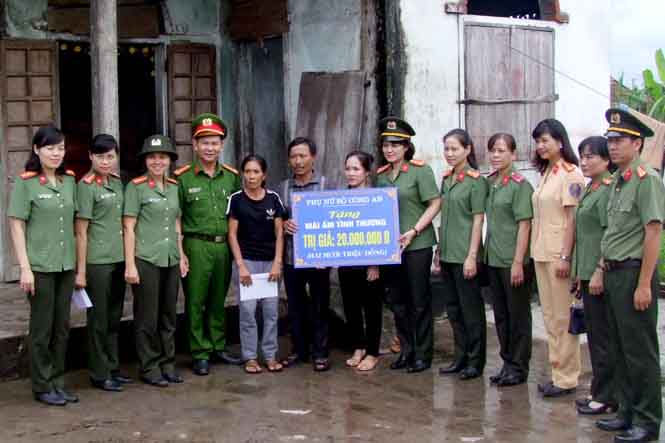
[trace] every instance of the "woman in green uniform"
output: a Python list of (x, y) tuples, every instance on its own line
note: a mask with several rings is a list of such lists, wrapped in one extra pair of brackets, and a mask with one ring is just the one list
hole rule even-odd
[(74, 215), (76, 204), (76, 185), (73, 171), (65, 171), (63, 164), (65, 153), (64, 135), (59, 129), (50, 126), (39, 128), (32, 139), (33, 149), (22, 174), (16, 179), (8, 210), (11, 235), (20, 269), (20, 288), (27, 293), (30, 304), (30, 372), (35, 400), (46, 404), (62, 406), (69, 402), (78, 402), (78, 397), (64, 390), (65, 359), (69, 330), (70, 302), (74, 285), (75, 252), (74, 247)]
[(533, 211), (531, 197), (534, 189), (527, 180), (513, 168), (517, 143), (512, 135), (504, 133), (497, 133), (490, 138), (488, 144), (490, 162), (494, 171), (488, 179), (489, 192), (486, 204), (487, 224), (485, 258), (492, 295), (493, 312), (503, 365), (497, 374), (490, 376), (490, 382), (499, 386), (509, 386), (523, 383), (527, 380), (532, 347), (532, 322), (530, 300), (530, 282), (532, 274), (528, 252), (530, 228)]
[(585, 138), (579, 146), (580, 166), (585, 177), (591, 179), (586, 188), (577, 208), (575, 220), (576, 225), (572, 272), (578, 283), (578, 288), (583, 300), (588, 343), (593, 375), (591, 385), (590, 396), (576, 401), (579, 414), (592, 415), (608, 413), (616, 409), (612, 379), (614, 375), (611, 362), (607, 310), (603, 292), (603, 270), (598, 267), (601, 253), (600, 248), (601, 239), (607, 226), (607, 207), (611, 182), (610, 175), (616, 167), (611, 163), (606, 138), (598, 136)]
[(440, 374), (451, 374), (458, 373), (461, 380), (476, 378), (482, 374), (486, 360), (486, 324), (485, 311), (478, 276), (478, 262), (482, 256), (481, 239), (487, 193), (487, 182), (477, 169), (473, 143), (468, 133), (461, 129), (453, 129), (444, 136), (444, 157), (452, 168), (444, 173), (441, 189), (441, 219), (439, 245), (436, 259), (440, 263), (443, 277), (449, 284), (446, 307), (453, 330), (455, 345), (454, 361), (447, 367), (440, 369)]
[(77, 254), (77, 270), (74, 284), (78, 288), (85, 288), (91, 300), (93, 306), (87, 310), (87, 317), (90, 379), (93, 386), (108, 391), (122, 391), (121, 384), (131, 382), (129, 378), (119, 373), (118, 342), (118, 332), (123, 310), (125, 290), (122, 233), (123, 185), (119, 177), (115, 172), (118, 156), (118, 146), (114, 137), (107, 134), (98, 134), (93, 140), (89, 152), (92, 165), (90, 172), (81, 179), (77, 187), (77, 212), (75, 225)]
[(177, 181), (167, 176), (172, 162), (178, 157), (170, 138), (158, 134), (145, 139), (139, 158), (145, 161), (147, 173), (131, 181), (126, 188), (123, 220), (125, 256), (125, 280), (133, 286), (134, 300), (134, 317), (137, 352), (140, 370), (140, 379), (147, 384), (164, 388), (170, 383), (180, 383), (184, 380), (175, 371), (175, 350), (176, 304), (180, 278), (188, 273), (188, 262), (181, 260), (182, 250), (180, 215)]
[(393, 311), (395, 319), (395, 323), (401, 346), (400, 357), (389, 366), (394, 370), (406, 368), (408, 373), (416, 373), (428, 369), (431, 365), (433, 350), (433, 325), (431, 301), (430, 272), (432, 261), (432, 246), (437, 242), (431, 222), (440, 209), (440, 201), (433, 173), (430, 167), (422, 161), (413, 159), (415, 148), (410, 138), (416, 133), (407, 122), (393, 117), (387, 117), (380, 121), (380, 147), (387, 164), (378, 170), (377, 187), (398, 187), (400, 237), (399, 241), (402, 252), (401, 264), (386, 266), (380, 271), (388, 289), (388, 303)]

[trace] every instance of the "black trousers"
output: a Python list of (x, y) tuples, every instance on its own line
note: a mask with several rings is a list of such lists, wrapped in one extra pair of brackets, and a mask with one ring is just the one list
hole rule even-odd
[(150, 377), (158, 377), (164, 374), (172, 374), (175, 369), (175, 335), (177, 315), (176, 306), (180, 280), (179, 266), (159, 267), (149, 262), (136, 258), (136, 264), (140, 280), (139, 284), (132, 285), (134, 297), (134, 304), (133, 308), (136, 339), (136, 346), (139, 363), (140, 375)]
[(455, 344), (455, 362), (469, 367), (473, 367), (482, 372), (486, 362), (486, 322), (484, 302), (482, 298), (478, 276), (468, 280), (464, 278), (462, 264), (441, 262), (443, 278), (447, 280), (449, 290), (446, 296), (446, 307), (449, 320), (452, 326)]
[(383, 295), (383, 286), (379, 280), (371, 282), (367, 281), (367, 267), (339, 267), (338, 273), (349, 335), (352, 339), (354, 349), (365, 349), (367, 354), (378, 357), (382, 326)]
[(500, 345), (500, 355), (503, 361), (502, 371), (507, 375), (514, 375), (527, 378), (529, 371), (529, 363), (532, 351), (532, 320), (530, 300), (530, 293), (532, 273), (527, 265), (525, 269), (525, 280), (522, 285), (514, 288), (511, 284), (511, 268), (488, 267), (489, 282), (492, 294), (492, 302), (497, 334)]
[(56, 272), (34, 272), (34, 295), (27, 295), (30, 306), (29, 332), (30, 338), (30, 373), (33, 392), (38, 393), (48, 392), (55, 389), (64, 389), (64, 379), (66, 355), (69, 333), (70, 307), (72, 293), (74, 286), (74, 270)]
[(616, 403), (614, 392), (614, 365), (611, 357), (608, 309), (605, 299), (605, 295), (590, 295), (589, 290), (589, 281), (581, 281), (580, 291), (582, 296), (584, 307), (585, 323), (587, 331), (587, 338), (592, 369), (591, 396), (595, 401), (612, 404)]
[(410, 361), (419, 360), (431, 361), (433, 354), (433, 332), (432, 301), (430, 273), (433, 252), (430, 247), (402, 253), (402, 261), (400, 265), (391, 265), (382, 267), (381, 272), (387, 288), (387, 302), (394, 315), (395, 325), (402, 349), (402, 356)]
[(87, 291), (93, 306), (87, 309), (88, 359), (90, 377), (96, 380), (101, 381), (111, 378), (112, 374), (119, 371), (119, 354), (118, 337), (123, 311), (126, 287), (124, 276), (124, 262), (108, 264), (87, 264)]
[[(310, 343), (312, 348), (312, 358), (328, 358), (329, 307), (330, 303), (330, 268), (321, 269), (311, 268), (296, 269), (293, 265), (284, 264), (284, 281), (287, 294), (288, 308), (288, 315), (291, 329), (292, 351), (305, 360), (309, 357)], [(307, 287), (309, 287), (309, 301), (307, 295)]]

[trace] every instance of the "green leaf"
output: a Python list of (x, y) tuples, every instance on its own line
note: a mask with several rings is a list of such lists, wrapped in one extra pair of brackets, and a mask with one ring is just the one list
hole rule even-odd
[(650, 69), (645, 69), (643, 72), (644, 84), (648, 94), (655, 100), (658, 100), (663, 94), (663, 87), (654, 79), (654, 75)]
[(661, 82), (665, 84), (665, 57), (662, 49), (658, 49), (656, 52), (655, 56), (656, 64)]
[(665, 121), (665, 95), (659, 99), (652, 105), (651, 109), (648, 114), (650, 116), (656, 119), (661, 121)]

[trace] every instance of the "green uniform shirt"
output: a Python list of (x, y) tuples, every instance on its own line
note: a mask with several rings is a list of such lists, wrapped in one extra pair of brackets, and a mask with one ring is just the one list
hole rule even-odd
[(26, 221), (26, 245), (29, 262), (32, 270), (38, 272), (59, 272), (75, 269), (74, 215), (76, 208), (76, 185), (74, 177), (69, 175), (58, 176), (58, 182), (55, 187), (42, 175), (26, 172), (16, 179), (14, 189), (11, 195), (7, 216)]
[(573, 276), (583, 280), (590, 280), (599, 262), (601, 240), (607, 226), (607, 206), (609, 195), (610, 173), (596, 185), (588, 184), (576, 210), (576, 218), (575, 245), (572, 268)]
[[(532, 195), (534, 191), (530, 183), (521, 175), (511, 169), (504, 178), (497, 173), (489, 177), (489, 192), (486, 203), (487, 225), (485, 255), (485, 263), (490, 266), (504, 268), (511, 267), (514, 259), (520, 221), (533, 219)], [(528, 257), (528, 248), (524, 258)]]
[(661, 179), (655, 171), (637, 158), (623, 173), (618, 171), (613, 175), (609, 193), (608, 208), (608, 226), (601, 242), (601, 256), (608, 260), (642, 259), (645, 227), (648, 223), (656, 221), (662, 223), (665, 217), (665, 188)]
[[(441, 188), (441, 196), (442, 200), (440, 234), (439, 238), (440, 246), (440, 262), (463, 264), (468, 255), (474, 215), (484, 213), (488, 190), (487, 181), (479, 172), (474, 170), (467, 165), (462, 173), (454, 174), (449, 171), (445, 173)], [(478, 255), (482, 257), (482, 245)]]
[(226, 235), (228, 231), (228, 223), (226, 213), (227, 205), (230, 195), (241, 189), (241, 183), (239, 175), (230, 167), (219, 164), (213, 177), (207, 175), (196, 161), (191, 164), (179, 169), (176, 173), (178, 177), (178, 190), (182, 213), (182, 224), (183, 234), (192, 233), (208, 235)]
[(89, 221), (87, 233), (87, 257), (86, 262), (90, 264), (110, 264), (124, 261), (122, 234), (123, 195), (123, 185), (119, 178), (109, 176), (107, 183), (92, 172), (79, 181), (77, 188), (78, 211), (76, 217)]
[(158, 267), (170, 267), (178, 263), (180, 259), (177, 240), (176, 225), (176, 218), (180, 216), (180, 212), (178, 196), (178, 188), (175, 183), (167, 182), (165, 190), (161, 191), (155, 183), (145, 177), (141, 177), (130, 182), (126, 188), (125, 197), (124, 215), (137, 218), (135, 230), (135, 256), (149, 262)]
[[(394, 180), (391, 178), (392, 170), (389, 165), (380, 172), (377, 178), (377, 187), (398, 187), (398, 197), (400, 232), (402, 234), (412, 229), (427, 208), (427, 202), (438, 197), (438, 192), (433, 172), (431, 167), (419, 161), (412, 160), (408, 163), (404, 163)], [(405, 250), (408, 251), (422, 249), (430, 247), (436, 243), (436, 237), (431, 223), (417, 236)]]

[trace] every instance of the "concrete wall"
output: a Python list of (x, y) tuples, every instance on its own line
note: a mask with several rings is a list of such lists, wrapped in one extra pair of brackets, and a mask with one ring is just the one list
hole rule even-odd
[[(399, 18), (405, 50), (403, 103), (399, 109), (404, 117), (412, 123), (417, 132), (414, 142), (417, 149), (416, 157), (424, 159), (433, 167), (438, 178), (445, 167), (442, 152), (441, 136), (454, 127), (464, 126), (463, 109), (455, 102), (461, 98), (460, 80), (464, 75), (461, 55), (463, 24), (468, 21), (539, 26), (555, 29), (555, 67), (558, 72), (555, 77), (555, 91), (561, 96), (555, 105), (555, 116), (565, 124), (575, 147), (585, 136), (601, 134), (606, 127), (604, 112), (609, 105), (609, 80), (610, 76), (609, 53), (609, 36), (610, 10), (595, 6), (593, 2), (583, 2), (572, 0), (561, 0), (561, 9), (570, 14), (570, 24), (564, 24), (533, 20), (529, 21), (475, 16), (460, 16), (445, 13), (441, 0), (399, 0)], [(597, 91), (592, 91), (577, 82), (582, 83)]]
[(337, 72), (362, 69), (361, 55), (362, 1), (354, 0), (337, 0), (333, 2), (326, 0), (289, 0), (288, 4), (290, 28), (286, 36), (284, 49), (285, 55), (285, 100), (287, 127), (287, 138), (293, 138), (296, 124), (300, 80), (303, 72), (312, 71), (326, 71)]

